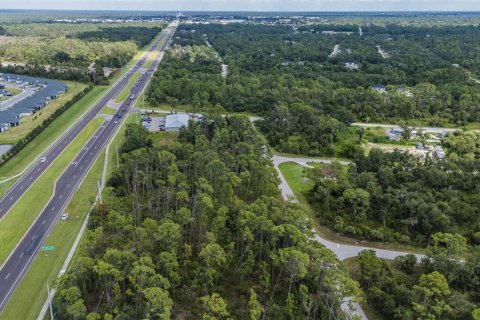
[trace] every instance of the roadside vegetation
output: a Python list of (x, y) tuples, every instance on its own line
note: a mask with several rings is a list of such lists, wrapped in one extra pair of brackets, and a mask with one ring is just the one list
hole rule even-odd
[[(99, 206), (92, 212), (90, 225), (85, 238), (87, 242), (73, 266), (61, 280), (54, 307), (59, 317), (111, 317), (142, 318), (146, 317), (173, 318), (177, 316), (197, 318), (257, 318), (264, 314), (268, 320), (288, 317), (303, 318), (308, 314), (316, 314), (318, 318), (339, 315), (339, 302), (345, 294), (355, 296), (358, 290), (354, 282), (350, 281), (334, 256), (307, 236), (311, 229), (306, 220), (305, 212), (296, 205), (281, 203), (273, 168), (268, 159), (262, 155), (263, 145), (247, 117), (235, 116), (224, 118), (219, 115), (181, 131), (176, 140), (166, 144), (162, 143), (163, 135), (149, 135), (140, 125), (129, 125), (125, 133), (126, 139), (121, 150), (121, 167), (113, 173), (106, 190), (105, 205)], [(143, 183), (132, 177), (143, 174)], [(311, 301), (305, 309), (303, 302)]]
[(48, 202), (54, 191), (54, 186), (56, 181), (67, 167), (70, 165), (74, 158), (103, 122), (103, 119), (99, 118), (91, 122), (80, 134), (50, 166), (23, 196), (0, 221), (0, 231), (3, 240), (0, 246), (0, 265), (4, 262), (18, 242), (24, 235)]
[(4, 29), (4, 35), (9, 37), (5, 43), (0, 45), (0, 58), (4, 63), (0, 70), (21, 74), (25, 73), (30, 75), (50, 77), (60, 79), (99, 83), (104, 83), (108, 76), (103, 68), (108, 68), (107, 74), (127, 64), (143, 46), (147, 45), (164, 27), (164, 22), (153, 23), (135, 22), (119, 24), (111, 23), (80, 23), (76, 24), (66, 23), (38, 23), (25, 23), (5, 24)]
[(66, 93), (61, 94), (58, 99), (50, 100), (48, 105), (40, 111), (31, 116), (22, 118), (22, 124), (17, 127), (12, 127), (8, 130), (0, 134), (0, 144), (14, 144), (20, 140), (24, 139), (34, 128), (42, 125), (42, 123), (63, 106), (70, 101), (81, 92), (87, 89), (87, 85), (81, 83), (67, 82), (67, 85), (69, 89)]
[(131, 90), (141, 75), (141, 73), (139, 72), (135, 72), (129, 80), (128, 83), (122, 90), (115, 99), (115, 103), (121, 103), (125, 101), (129, 96)]
[[(83, 182), (75, 193), (64, 211), (69, 214), (69, 218), (56, 224), (47, 240), (46, 244), (55, 246), (55, 250), (47, 254), (41, 253), (37, 257), (1, 314), (0, 319), (11, 319), (16, 317), (23, 319), (36, 319), (47, 297), (46, 288), (46, 283), (50, 284), (50, 288), (54, 288), (57, 282), (57, 277), (82, 225), (85, 220), (98, 193), (98, 183), (102, 178), (104, 167), (106, 152), (104, 151), (97, 160)], [(126, 124), (135, 122), (135, 115), (131, 113), (112, 141), (107, 160), (107, 180), (115, 168), (117, 161), (115, 149), (123, 144), (125, 137)], [(78, 256), (87, 241), (83, 237), (76, 254)]]
[(346, 262), (352, 278), (358, 281), (365, 294), (369, 319), (400, 319), (404, 320), (419, 319), (440, 319), (463, 320), (468, 319), (477, 320), (480, 313), (479, 284), (480, 275), (477, 268), (480, 263), (480, 253), (477, 248), (464, 262), (457, 259), (465, 249), (465, 239), (441, 233), (436, 235), (428, 249), (428, 258), (418, 262), (414, 255), (408, 255), (404, 257), (398, 257), (393, 261), (386, 261), (378, 258), (373, 250), (362, 251), (357, 257), (350, 259)]
[[(31, 164), (36, 159), (57, 139), (84, 113), (90, 108), (93, 104), (105, 91), (106, 87), (95, 87), (86, 95), (63, 113), (53, 122), (48, 125), (42, 132), (31, 141), (18, 153), (9, 160), (0, 166), (0, 176), (2, 180), (16, 176)], [(0, 184), (0, 194), (2, 195), (17, 179), (12, 179), (7, 182)]]

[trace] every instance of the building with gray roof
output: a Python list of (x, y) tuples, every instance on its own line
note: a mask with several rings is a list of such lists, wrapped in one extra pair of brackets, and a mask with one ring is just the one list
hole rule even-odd
[(21, 100), (7, 109), (0, 111), (0, 127), (5, 128), (21, 125), (21, 117), (32, 115), (45, 107), (50, 100), (58, 98), (59, 95), (67, 91), (67, 86), (63, 83), (59, 81), (48, 79), (38, 78), (27, 76), (11, 74), (0, 74), (0, 79), (5, 82), (19, 84), (24, 86), (26, 85), (35, 86), (39, 89), (34, 94)]

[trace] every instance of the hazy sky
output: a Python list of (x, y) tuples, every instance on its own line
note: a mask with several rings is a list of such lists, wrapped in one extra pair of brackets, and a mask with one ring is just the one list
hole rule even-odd
[(201, 11), (229, 10), (256, 11), (415, 11), (419, 10), (436, 11), (480, 11), (480, 0), (0, 0), (0, 9), (71, 9), (94, 10), (98, 9), (123, 10), (129, 10), (186, 11), (190, 10)]

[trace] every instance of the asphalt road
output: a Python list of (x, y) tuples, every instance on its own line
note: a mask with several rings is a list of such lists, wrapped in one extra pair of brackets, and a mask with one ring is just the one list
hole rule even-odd
[[(338, 256), (341, 261), (348, 258), (357, 256), (361, 251), (370, 249), (375, 250), (378, 257), (385, 259), (393, 260), (395, 257), (408, 254), (408, 252), (398, 251), (394, 250), (380, 249), (358, 245), (350, 245), (333, 242), (323, 238), (318, 235), (314, 235), (316, 240), (324, 245)], [(323, 163), (332, 163), (332, 160), (326, 159), (294, 158), (279, 156), (273, 156), (272, 161), (279, 174), (281, 181), (280, 187), (283, 198), (294, 202), (298, 202), (292, 190), (280, 170), (279, 165), (285, 162), (294, 162), (306, 167), (310, 167), (306, 164), (310, 162)], [(419, 262), (425, 255), (414, 254)], [(340, 164), (345, 165), (349, 165), (351, 162), (339, 161)]]
[[(323, 238), (313, 230), (315, 240), (323, 244), (327, 248), (336, 254), (339, 259), (344, 260), (351, 257), (356, 257), (361, 251), (371, 249), (375, 251), (377, 256), (380, 258), (392, 260), (396, 257), (408, 254), (407, 252), (374, 248), (358, 245), (350, 245), (337, 243)], [(272, 161), (279, 175), (281, 181), (280, 186), (282, 197), (286, 200), (294, 202), (298, 202), (292, 190), (279, 168), (279, 164), (286, 162), (294, 162), (306, 167), (312, 167), (308, 165), (309, 162), (322, 163), (332, 163), (332, 160), (328, 159), (323, 159), (299, 158), (279, 156), (273, 156)], [(351, 298), (347, 298), (341, 305), (342, 310), (348, 313), (351, 311), (362, 320), (369, 320), (359, 303), (353, 302)], [(425, 256), (416, 254), (415, 255), (419, 261)], [(349, 165), (351, 162), (339, 161), (343, 165)], [(354, 310), (349, 310), (351, 306)]]
[[(28, 269), (50, 231), (63, 212), (71, 197), (109, 140), (120, 125), (122, 119), (133, 107), (135, 99), (127, 98), (121, 105), (113, 119), (109, 121), (105, 121), (62, 175), (56, 183), (54, 195), (16, 248), (0, 270), (0, 311), (2, 310), (20, 280)], [(106, 95), (100, 99), (88, 113), (76, 124), (44, 155), (46, 161), (37, 163), (25, 174), (19, 180), (6, 194), (0, 201), (0, 219), (4, 216), (8, 211), (21, 197), (26, 190), (30, 187), (55, 159), (110, 100), (114, 98), (128, 83), (129, 78), (136, 72), (140, 70), (145, 63), (150, 52), (160, 50), (153, 63), (139, 78), (129, 94), (137, 97), (145, 87), (157, 68), (174, 32), (175, 28), (169, 28), (161, 38), (157, 39), (150, 49), (122, 79), (118, 81)], [(159, 48), (160, 41), (166, 36), (167, 40), (163, 46)]]

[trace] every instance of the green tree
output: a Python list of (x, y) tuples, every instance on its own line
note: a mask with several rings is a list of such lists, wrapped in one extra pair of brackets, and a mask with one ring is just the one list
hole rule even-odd
[(418, 285), (413, 286), (415, 291), (418, 296), (417, 302), (413, 302), (413, 310), (418, 319), (432, 320), (439, 319), (441, 315), (452, 309), (450, 307), (445, 300), (450, 296), (451, 292), (447, 281), (443, 275), (436, 271), (429, 274), (423, 274), (420, 278)]

